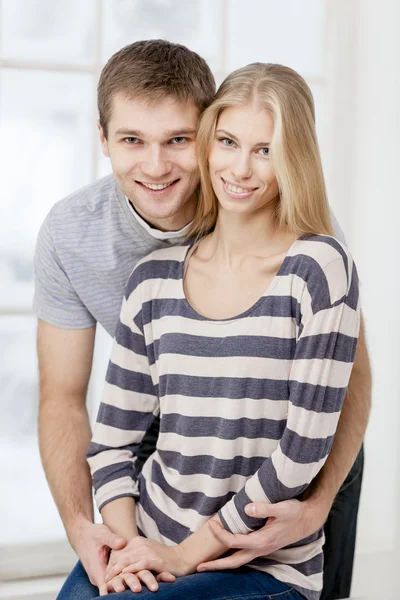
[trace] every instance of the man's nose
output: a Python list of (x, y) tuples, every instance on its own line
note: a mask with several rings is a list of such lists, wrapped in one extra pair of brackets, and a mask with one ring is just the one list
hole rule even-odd
[(172, 165), (170, 161), (168, 161), (162, 148), (153, 148), (148, 150), (148, 154), (145, 161), (142, 162), (142, 170), (144, 174), (152, 178), (160, 178), (170, 173), (172, 169)]

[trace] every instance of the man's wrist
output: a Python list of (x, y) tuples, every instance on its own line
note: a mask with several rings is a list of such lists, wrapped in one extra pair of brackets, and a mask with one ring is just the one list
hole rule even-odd
[(71, 545), (74, 549), (76, 551), (75, 545), (79, 543), (80, 540), (84, 534), (85, 530), (93, 524), (93, 519), (84, 514), (80, 514), (71, 519), (67, 522), (64, 522), (64, 524), (68, 539)]
[(315, 526), (311, 526), (312, 534), (319, 529), (325, 524), (332, 506), (334, 498), (331, 494), (323, 493), (323, 491), (316, 488), (302, 501), (305, 521), (306, 521)]

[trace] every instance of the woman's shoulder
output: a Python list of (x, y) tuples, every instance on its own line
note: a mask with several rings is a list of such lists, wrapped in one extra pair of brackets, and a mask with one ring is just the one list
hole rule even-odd
[(311, 258), (322, 267), (327, 264), (333, 261), (340, 260), (347, 262), (352, 259), (348, 249), (345, 245), (336, 238), (332, 236), (324, 234), (305, 234), (298, 238), (293, 248), (293, 255), (303, 255)]
[(332, 305), (350, 294), (357, 295), (358, 285), (357, 271), (350, 253), (347, 247), (333, 236), (322, 234), (302, 235), (292, 247), (288, 268), (292, 274), (303, 280), (310, 296), (325, 306)]
[(180, 279), (182, 275), (182, 267), (188, 248), (187, 244), (186, 245), (173, 246), (156, 250), (142, 258), (135, 266), (130, 275), (127, 283), (126, 294), (127, 296), (142, 283), (145, 281), (155, 282), (161, 280)]

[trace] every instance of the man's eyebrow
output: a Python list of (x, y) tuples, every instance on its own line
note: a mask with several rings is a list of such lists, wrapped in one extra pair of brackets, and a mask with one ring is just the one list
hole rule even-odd
[(192, 128), (180, 128), (182, 129), (170, 130), (166, 131), (165, 133), (165, 137), (180, 137), (184, 135), (191, 135), (196, 133), (196, 129)]
[(134, 130), (125, 128), (119, 128), (115, 133), (115, 135), (124, 135), (132, 137), (136, 137), (140, 138), (144, 137), (144, 133), (138, 130)]
[[(216, 134), (221, 135), (225, 135), (227, 138), (232, 139), (236, 141), (238, 141), (238, 138), (237, 138), (232, 134), (222, 129), (218, 129), (220, 130), (216, 130)], [(267, 147), (269, 146), (271, 142), (260, 142), (256, 144), (255, 147)]]
[[(164, 133), (165, 138), (180, 137), (186, 135), (191, 135), (196, 134), (196, 129), (192, 128), (184, 127), (183, 128), (174, 130), (169, 130)], [(133, 137), (144, 138), (145, 134), (139, 130), (135, 130), (126, 128), (119, 128), (115, 133), (116, 136), (123, 135)]]

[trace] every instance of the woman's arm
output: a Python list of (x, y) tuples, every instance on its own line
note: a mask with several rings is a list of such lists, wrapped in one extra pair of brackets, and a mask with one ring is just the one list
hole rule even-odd
[(138, 497), (139, 493), (135, 467), (137, 451), (143, 438), (159, 409), (158, 395), (152, 379), (142, 323), (142, 306), (140, 292), (140, 280), (135, 269), (128, 281), (126, 295), (122, 305), (119, 322), (117, 326), (102, 399), (87, 456), (92, 476), (96, 502), (105, 522), (116, 532), (122, 533), (127, 540), (136, 533), (134, 497)]
[(303, 493), (322, 467), (327, 458), (332, 444), (350, 375), (356, 347), (360, 319), (357, 272), (349, 256), (346, 264), (339, 254), (324, 267), (315, 266), (305, 279), (305, 285), (300, 302), (301, 319), (295, 353), (289, 378), (289, 399), (286, 426), (276, 450), (264, 462), (256, 474), (247, 481), (243, 489), (232, 498), (218, 513), (225, 529), (233, 533), (247, 533), (262, 526), (266, 521), (248, 516), (243, 509), (249, 502), (260, 501), (274, 503), (296, 497)]
[(307, 489), (303, 502), (293, 499), (273, 504), (262, 502), (250, 504), (246, 507), (246, 513), (253, 508), (255, 517), (268, 519), (266, 524), (260, 529), (247, 535), (229, 533), (220, 525), (211, 522), (213, 534), (230, 549), (238, 549), (233, 554), (201, 565), (199, 570), (217, 570), (238, 568), (259, 556), (265, 556), (312, 535), (324, 525), (335, 497), (348, 474), (359, 452), (367, 425), (371, 402), (371, 371), (365, 337), (362, 317), (354, 364), (332, 448), (325, 465)]

